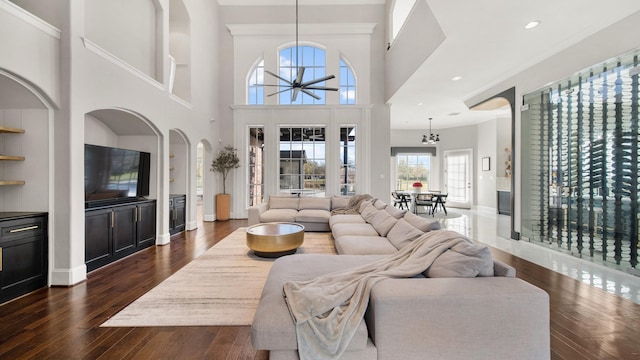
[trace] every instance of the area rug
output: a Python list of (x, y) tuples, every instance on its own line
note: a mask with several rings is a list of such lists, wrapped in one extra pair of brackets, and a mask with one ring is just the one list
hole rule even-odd
[[(246, 228), (239, 228), (207, 251), (105, 322), (100, 326), (107, 327), (195, 326), (212, 326), (251, 325), (267, 275), (274, 260), (257, 257), (246, 245)], [(336, 254), (331, 233), (313, 233), (307, 232), (304, 236), (304, 244), (297, 250), (297, 254), (312, 253)]]

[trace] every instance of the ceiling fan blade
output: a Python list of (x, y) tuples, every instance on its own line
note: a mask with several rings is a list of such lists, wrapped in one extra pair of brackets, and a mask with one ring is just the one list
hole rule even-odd
[(290, 81), (274, 73), (267, 70), (264, 70), (265, 72), (291, 85), (293, 85), (294, 84)]
[(292, 87), (287, 87), (286, 89), (278, 91), (279, 92), (275, 92), (267, 95), (268, 97), (278, 94), (288, 91), (292, 89)]
[(305, 67), (299, 67), (298, 70), (297, 76), (295, 80), (294, 79), (294, 84), (301, 84), (305, 70)]
[(332, 91), (336, 91), (340, 90), (338, 88), (320, 87), (308, 86), (304, 86), (303, 89), (315, 90)]
[(294, 102), (296, 99), (301, 88), (297, 87), (294, 87), (293, 90), (292, 99), (291, 97), (291, 102)]
[(320, 100), (321, 98), (312, 92), (307, 90), (304, 88), (300, 88), (302, 92), (316, 99), (316, 100)]
[(335, 76), (334, 75), (330, 75), (328, 76), (327, 76), (309, 81), (302, 84), (300, 85), (304, 87), (305, 87), (308, 85), (312, 85), (317, 83), (335, 78)]

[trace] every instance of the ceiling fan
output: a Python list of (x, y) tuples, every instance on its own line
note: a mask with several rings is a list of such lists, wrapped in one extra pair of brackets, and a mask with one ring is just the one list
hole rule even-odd
[(298, 30), (298, 0), (296, 0), (296, 59), (297, 75), (295, 79), (291, 81), (265, 69), (265, 72), (270, 75), (275, 77), (286, 84), (271, 85), (267, 84), (258, 84), (255, 86), (270, 86), (283, 88), (282, 90), (266, 95), (271, 96), (288, 91), (293, 90), (291, 101), (292, 103), (296, 100), (299, 93), (302, 92), (318, 100), (322, 98), (309, 90), (338, 91), (337, 88), (318, 86), (316, 84), (335, 78), (334, 74), (312, 80), (303, 82), (303, 78), (305, 70), (304, 66), (298, 66), (299, 62)]

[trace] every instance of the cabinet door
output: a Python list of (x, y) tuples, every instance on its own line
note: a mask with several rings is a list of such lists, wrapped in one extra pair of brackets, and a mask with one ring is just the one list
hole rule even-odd
[(45, 216), (41, 217), (2, 222), (3, 234), (5, 229), (9, 229), (10, 236), (0, 238), (0, 244), (2, 260), (2, 271), (0, 271), (0, 303), (7, 301), (47, 285), (48, 258)]
[(155, 202), (149, 202), (149, 203), (138, 204), (137, 231), (137, 247), (140, 248), (150, 246), (155, 244), (156, 234), (156, 206)]
[(114, 257), (119, 258), (135, 252), (136, 222), (136, 205), (128, 206), (117, 207), (113, 209), (115, 222), (114, 224), (113, 239)]
[(175, 208), (175, 220), (174, 227), (177, 232), (184, 231), (186, 222), (186, 197), (181, 197), (176, 199), (174, 206)]
[(100, 210), (87, 210), (85, 213), (85, 263), (87, 267), (87, 271), (91, 271), (112, 261), (112, 228), (115, 224), (114, 216), (111, 209), (104, 209)]

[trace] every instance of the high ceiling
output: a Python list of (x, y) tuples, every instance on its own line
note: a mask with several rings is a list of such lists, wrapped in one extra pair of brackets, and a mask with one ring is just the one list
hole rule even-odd
[[(535, 1), (493, 0), (426, 0), (447, 37), (427, 60), (389, 101), (391, 105), (391, 129), (423, 129), (427, 126), (429, 117), (433, 117), (433, 130), (481, 122), (495, 117), (496, 113), (471, 111), (465, 106), (465, 101), (600, 30), (640, 10), (640, 0), (617, 0), (613, 2), (598, 0), (539, 0)], [(300, 5), (333, 5), (384, 4), (385, 0), (299, 0)], [(218, 0), (219, 5), (280, 5), (295, 4), (295, 0)], [(524, 30), (524, 25), (533, 20), (541, 21), (539, 26), (531, 30)], [(451, 80), (456, 76), (462, 77), (457, 81)]]

